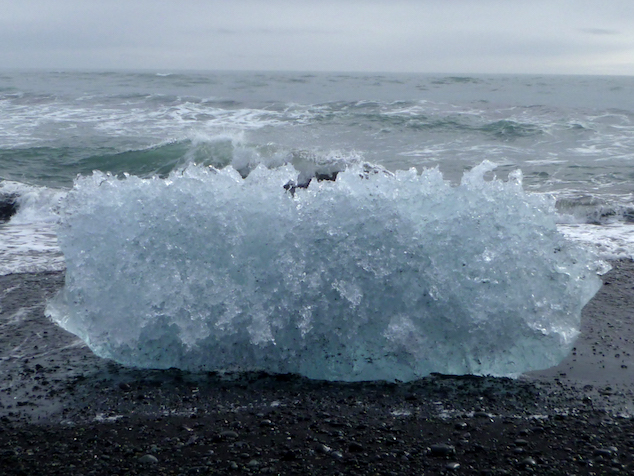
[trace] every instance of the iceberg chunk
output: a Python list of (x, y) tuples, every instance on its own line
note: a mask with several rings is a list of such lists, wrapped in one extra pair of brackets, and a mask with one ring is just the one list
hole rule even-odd
[(301, 374), (311, 378), (350, 381), (383, 379), (409, 381), (431, 373), (512, 375), (557, 364), (570, 350), (579, 329), (581, 309), (599, 289), (598, 262), (588, 251), (567, 240), (556, 230), (553, 199), (523, 191), (519, 172), (506, 181), (483, 178), (495, 165), (486, 162), (466, 173), (458, 187), (447, 183), (438, 170), (389, 172), (357, 164), (339, 173), (336, 181), (315, 181), (291, 194), (283, 186), (298, 175), (290, 165), (270, 170), (259, 166), (244, 179), (231, 167), (219, 170), (192, 165), (163, 179), (119, 178), (97, 172), (78, 179), (62, 205), (58, 235), (67, 265), (65, 287), (48, 304), (47, 313), (61, 326), (82, 338), (96, 354), (130, 366), (198, 370), (254, 370)]

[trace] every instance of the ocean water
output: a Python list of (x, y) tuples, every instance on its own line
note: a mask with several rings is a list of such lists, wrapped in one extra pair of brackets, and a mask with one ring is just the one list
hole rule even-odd
[(589, 244), (607, 258), (634, 257), (634, 104), (631, 98), (634, 78), (586, 76), (476, 76), (272, 73), (146, 73), (5, 72), (0, 77), (0, 197), (17, 196), (18, 214), (0, 227), (0, 274), (64, 268), (55, 237), (55, 208), (78, 174), (89, 175), (93, 170), (146, 177), (166, 174), (191, 162), (219, 167), (232, 166), (246, 174), (259, 163), (272, 167), (291, 162), (310, 171), (316, 162), (340, 169), (349, 161), (367, 161), (392, 171), (438, 167), (446, 179), (457, 184), (463, 172), (488, 159), (498, 165), (495, 174), (503, 179), (512, 170), (521, 169), (525, 190), (556, 197), (560, 230), (572, 239)]
[[(0, 74), (0, 210), (18, 210), (0, 224), (0, 274), (68, 269), (66, 290), (48, 310), (57, 322), (81, 336), (97, 352), (131, 365), (197, 368), (218, 348), (218, 329), (226, 333), (226, 349), (214, 365), (258, 367), (324, 378), (351, 380), (371, 377), (411, 379), (433, 370), (419, 364), (432, 359), (424, 349), (444, 348), (436, 371), (507, 375), (555, 364), (567, 353), (577, 334), (580, 310), (597, 289), (595, 256), (604, 259), (634, 258), (634, 104), (631, 100), (634, 78), (567, 76), (483, 76), (264, 73), (5, 72)], [(116, 311), (120, 319), (142, 319), (128, 330), (108, 320)], [(411, 315), (425, 306), (432, 310), (418, 322)], [(506, 341), (492, 344), (487, 337), (498, 330)], [(353, 342), (360, 328), (368, 330), (365, 341)], [(342, 348), (353, 353), (335, 365)], [(378, 298), (388, 288), (393, 301)], [(310, 294), (313, 304), (301, 301)]]

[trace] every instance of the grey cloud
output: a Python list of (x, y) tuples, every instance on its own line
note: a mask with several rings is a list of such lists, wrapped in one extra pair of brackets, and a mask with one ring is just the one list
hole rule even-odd
[(592, 35), (619, 35), (620, 33), (619, 31), (610, 29), (594, 28), (583, 28), (578, 31)]
[(291, 28), (283, 27), (281, 28), (238, 28), (234, 29), (224, 28), (214, 28), (206, 30), (206, 33), (210, 34), (229, 35), (261, 35), (274, 37), (277, 36), (299, 36), (322, 35), (335, 35), (345, 33), (341, 30), (312, 28)]
[(221, 28), (215, 28), (207, 31), (207, 33), (211, 34), (230, 35), (235, 35), (240, 33), (239, 31), (235, 29)]

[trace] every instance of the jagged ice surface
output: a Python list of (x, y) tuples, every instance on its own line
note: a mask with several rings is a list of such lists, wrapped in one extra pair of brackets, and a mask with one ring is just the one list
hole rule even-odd
[(67, 265), (66, 286), (48, 305), (48, 314), (61, 326), (83, 338), (95, 353), (131, 366), (199, 370), (263, 369), (274, 372), (291, 372), (326, 380), (412, 380), (431, 373), (511, 375), (555, 365), (568, 353), (578, 332), (581, 309), (600, 287), (597, 261), (588, 252), (563, 238), (555, 227), (553, 202), (547, 196), (524, 193), (519, 172), (506, 181), (483, 179), (495, 166), (485, 163), (466, 173), (460, 186), (450, 186), (436, 170), (389, 173), (356, 165), (340, 173), (336, 181), (314, 182), (291, 195), (283, 186), (298, 174), (291, 166), (269, 170), (259, 165), (245, 180), (231, 167), (218, 170), (193, 165), (164, 179), (118, 178), (100, 173), (78, 178), (63, 204), (58, 235)]

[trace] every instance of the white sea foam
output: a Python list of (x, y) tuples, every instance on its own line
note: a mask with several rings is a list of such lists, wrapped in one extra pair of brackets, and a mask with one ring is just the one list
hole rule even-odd
[(581, 223), (567, 224), (559, 224), (558, 227), (563, 234), (571, 240), (583, 244), (605, 260), (634, 259), (634, 225), (630, 223), (623, 223), (618, 222), (614, 223), (598, 225)]
[[(47, 145), (48, 141), (57, 141), (69, 135), (76, 134), (77, 127), (81, 127), (83, 134), (92, 129), (96, 135), (154, 138), (179, 137), (191, 130), (207, 132), (256, 130), (268, 126), (278, 126), (289, 119), (294, 120), (293, 116), (287, 117), (284, 112), (271, 111), (253, 108), (240, 108), (230, 109), (220, 108), (200, 101), (192, 102), (181, 100), (171, 104), (153, 104), (151, 96), (143, 96), (131, 102), (121, 102), (117, 104), (89, 104), (83, 105), (81, 101), (66, 102), (51, 98), (39, 103), (22, 104), (6, 99), (0, 102), (0, 143), (4, 147), (21, 147)], [(306, 112), (299, 116), (305, 116)]]
[(0, 193), (15, 195), (18, 205), (18, 210), (8, 223), (0, 224), (0, 275), (19, 273), (62, 270), (65, 266), (63, 256), (57, 242), (56, 225), (58, 218), (55, 210), (60, 201), (65, 195), (66, 191), (28, 185), (10, 181), (1, 181), (0, 186)]
[(290, 165), (271, 170), (259, 166), (244, 180), (231, 166), (221, 170), (192, 166), (163, 180), (128, 177), (124, 180), (100, 173), (78, 179), (62, 206), (59, 240), (67, 262), (66, 286), (49, 304), (47, 313), (60, 325), (84, 339), (96, 354), (139, 367), (201, 369), (263, 369), (275, 372), (295, 372), (314, 378), (341, 380), (392, 379), (411, 380), (432, 372), (512, 375), (557, 364), (570, 350), (578, 331), (581, 309), (599, 288), (598, 263), (591, 253), (564, 239), (555, 226), (553, 201), (546, 196), (524, 193), (518, 172), (507, 182), (482, 178), (495, 167), (486, 163), (465, 174), (460, 186), (450, 186), (438, 171), (385, 173), (380, 168), (356, 165), (340, 173), (336, 181), (312, 182), (308, 188), (289, 193), (283, 186), (298, 174)]
[(15, 273), (26, 273), (63, 270), (65, 266), (63, 256), (57, 242), (54, 223), (39, 223), (37, 224), (8, 224), (0, 225), (0, 276)]

